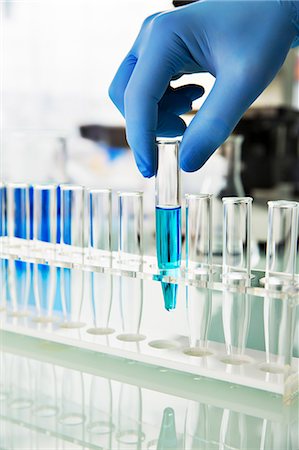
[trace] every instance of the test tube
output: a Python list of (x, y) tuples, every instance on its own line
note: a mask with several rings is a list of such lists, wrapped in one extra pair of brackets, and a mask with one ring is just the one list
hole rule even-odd
[[(206, 195), (186, 194), (186, 264), (187, 274), (189, 279), (197, 279), (208, 283), (211, 271), (212, 255), (212, 195)], [(203, 356), (209, 354), (207, 350), (207, 338), (211, 315), (211, 291), (205, 287), (199, 288), (191, 285), (186, 287), (186, 299), (187, 315), (189, 326), (189, 340), (190, 348), (184, 352), (196, 356)]]
[[(111, 257), (111, 232), (112, 210), (112, 191), (109, 189), (90, 189), (88, 192), (89, 216), (90, 221), (89, 244), (89, 262), (93, 264), (97, 264), (101, 263), (110, 267), (112, 262)], [(101, 335), (114, 333), (115, 329), (109, 327), (109, 323), (112, 304), (113, 292), (113, 280), (112, 275), (104, 273), (91, 272), (90, 276), (91, 282), (91, 299), (93, 328), (89, 328), (87, 332)]]
[(181, 261), (181, 202), (180, 179), (179, 156), (179, 140), (172, 140), (162, 139), (157, 141), (158, 163), (158, 167), (155, 186), (156, 192), (156, 245), (158, 265), (159, 269), (175, 269), (180, 267)]
[[(7, 233), (6, 210), (6, 189), (4, 183), (0, 183), (0, 250), (3, 251), (5, 246), (6, 239)], [(8, 261), (4, 259), (0, 258), (0, 311), (5, 309), (6, 305), (7, 293), (7, 280), (8, 270), (7, 272), (8, 265)]]
[(299, 203), (288, 201), (272, 201), (268, 203), (268, 231), (266, 257), (266, 275), (265, 279), (266, 285), (269, 289), (269, 293), (264, 299), (264, 328), (266, 359), (266, 363), (261, 369), (271, 373), (283, 373), (290, 367), (292, 358), (295, 322), (295, 306), (291, 297), (280, 298), (276, 298), (275, 293), (275, 289), (282, 290), (291, 286), (296, 282), (295, 273), (298, 231), (298, 227)]
[[(84, 232), (85, 200), (84, 189), (82, 186), (68, 185), (61, 185), (61, 241), (61, 246), (64, 257), (68, 257), (70, 262), (83, 263)], [(61, 326), (67, 328), (78, 328), (85, 325), (80, 321), (82, 305), (84, 293), (84, 274), (82, 269), (72, 269), (62, 268), (61, 285), (62, 309), (63, 311), (64, 321)]]
[(223, 243), (223, 282), (226, 284), (235, 284), (239, 283), (248, 285), (250, 281), (250, 274), (251, 268), (250, 264), (251, 248), (251, 221), (252, 201), (252, 197), (223, 197), (224, 224)]
[[(56, 185), (33, 185), (34, 192), (33, 211), (33, 238), (36, 249), (42, 252), (43, 257), (53, 259), (55, 252), (57, 228), (57, 213), (56, 194), (57, 190)], [(54, 300), (56, 287), (56, 277), (57, 269), (50, 265), (34, 264), (34, 291), (36, 304), (37, 316), (34, 320), (41, 321), (51, 321)]]
[(118, 443), (118, 449), (129, 448), (136, 450), (142, 449), (142, 443), (145, 438), (145, 436), (142, 430), (142, 392), (139, 386), (137, 386), (126, 384), (122, 384), (120, 388), (118, 407), (118, 412), (117, 427), (115, 437)]
[[(247, 362), (244, 353), (248, 332), (250, 317), (250, 301), (247, 293), (242, 289), (237, 289), (246, 287), (250, 285), (251, 268), (250, 264), (251, 234), (251, 220), (252, 198), (248, 197), (228, 197), (223, 199), (224, 224), (223, 245), (223, 282), (226, 287), (223, 293), (222, 316), (225, 341), (228, 355), (223, 362), (230, 364), (241, 364)], [(231, 287), (237, 288), (235, 291), (230, 290)]]
[(143, 192), (118, 192), (119, 208), (119, 228), (118, 251), (120, 264), (128, 265), (132, 264), (134, 265), (142, 263), (143, 253)]
[[(27, 253), (30, 228), (29, 205), (29, 185), (24, 183), (9, 183), (7, 186), (7, 228), (9, 243), (11, 246), (17, 248), (20, 255)], [(29, 291), (30, 273), (28, 263), (21, 261), (9, 261), (9, 289), (11, 298), (12, 314), (18, 315), (26, 313)]]
[[(143, 252), (143, 192), (118, 192), (119, 208), (119, 229), (118, 248), (120, 264), (125, 268), (129, 270), (136, 271), (142, 270)], [(127, 277), (120, 277), (120, 308), (123, 333), (117, 336), (119, 340), (136, 342), (145, 339), (144, 335), (140, 334), (140, 329), (143, 305), (143, 283), (142, 279)]]
[(268, 202), (268, 233), (267, 240), (266, 263), (266, 283), (274, 285), (288, 283), (286, 284), (294, 283), (295, 279), (296, 263), (296, 257), (298, 234), (299, 206), (298, 202), (278, 200)]

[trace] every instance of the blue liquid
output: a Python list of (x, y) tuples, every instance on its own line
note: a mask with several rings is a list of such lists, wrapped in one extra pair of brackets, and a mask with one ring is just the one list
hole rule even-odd
[[(180, 267), (181, 259), (181, 207), (171, 208), (164, 208), (156, 207), (156, 245), (158, 265), (159, 269), (163, 269), (164, 275), (171, 275), (172, 270)], [(162, 282), (162, 287), (165, 309), (169, 311), (175, 309), (177, 296), (177, 284)]]
[(181, 207), (169, 208), (164, 208), (156, 207), (156, 246), (158, 265), (159, 269), (174, 269), (180, 267), (181, 259)]

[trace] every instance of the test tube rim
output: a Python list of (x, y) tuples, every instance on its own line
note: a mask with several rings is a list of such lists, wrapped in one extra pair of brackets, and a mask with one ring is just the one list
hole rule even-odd
[(189, 193), (185, 194), (185, 199), (187, 200), (191, 199), (192, 200), (208, 199), (212, 199), (213, 198), (213, 194), (187, 194)]
[(299, 207), (299, 202), (294, 201), (282, 200), (272, 200), (267, 202), (268, 207), (277, 208), (295, 209)]
[(171, 138), (163, 138), (161, 137), (156, 139), (156, 144), (159, 145), (176, 144), (180, 145), (179, 144), (181, 143), (182, 137), (178, 136), (177, 137)]
[(33, 184), (32, 186), (34, 190), (49, 190), (51, 189), (56, 190), (58, 185), (54, 183), (41, 184), (37, 183), (38, 184)]
[(228, 203), (239, 204), (243, 203), (248, 204), (252, 203), (253, 199), (252, 197), (223, 197), (222, 200), (223, 203)]
[(7, 183), (6, 184), (6, 188), (11, 189), (13, 188), (16, 189), (29, 188), (29, 183), (21, 182), (9, 182)]
[(81, 185), (69, 184), (61, 184), (59, 186), (62, 192), (63, 191), (84, 191), (85, 187)]
[(117, 191), (118, 198), (119, 197), (142, 197), (144, 193), (143, 191), (131, 191), (133, 192), (127, 191)]
[(91, 194), (96, 193), (103, 193), (112, 194), (112, 189), (108, 188), (87, 188), (87, 192)]

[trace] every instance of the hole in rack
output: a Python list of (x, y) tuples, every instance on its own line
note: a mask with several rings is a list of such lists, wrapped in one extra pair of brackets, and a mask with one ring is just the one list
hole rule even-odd
[(64, 322), (59, 325), (60, 328), (69, 329), (76, 329), (81, 328), (85, 326), (85, 323), (81, 322)]
[(149, 346), (156, 349), (178, 349), (180, 346), (180, 344), (175, 341), (169, 340), (153, 340), (148, 343)]
[(97, 327), (93, 328), (89, 328), (86, 332), (92, 335), (100, 335), (100, 336), (113, 334), (115, 331), (115, 329), (107, 327), (99, 328), (101, 327)]
[(100, 435), (107, 434), (113, 431), (115, 427), (111, 421), (95, 421), (97, 422), (93, 422), (89, 423), (87, 427), (88, 431), (94, 434)]
[(130, 445), (131, 444), (136, 444), (142, 442), (145, 438), (145, 434), (142, 432), (138, 432), (137, 433), (135, 429), (130, 429), (122, 431), (116, 434), (116, 439), (118, 442)]
[(85, 422), (85, 417), (83, 414), (71, 413), (73, 414), (68, 414), (62, 415), (59, 419), (59, 423), (63, 425), (73, 426), (78, 425), (79, 425)]
[(240, 355), (236, 356), (230, 355), (232, 356), (227, 356), (222, 359), (220, 359), (221, 362), (228, 365), (232, 365), (239, 366), (252, 363), (253, 361), (252, 359), (244, 355)]
[(146, 336), (141, 334), (125, 333), (117, 336), (117, 339), (121, 341), (128, 342), (138, 342), (142, 341), (146, 339)]
[(288, 369), (287, 365), (286, 367), (276, 364), (266, 363), (264, 364), (263, 364), (259, 367), (261, 371), (268, 373), (280, 375), (285, 373)]
[(183, 353), (189, 356), (198, 357), (205, 357), (213, 355), (213, 353), (206, 349), (198, 347), (191, 347), (184, 349)]

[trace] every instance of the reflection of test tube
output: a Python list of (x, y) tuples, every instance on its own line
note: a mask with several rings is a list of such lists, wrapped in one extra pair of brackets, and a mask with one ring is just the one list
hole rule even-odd
[[(194, 195), (186, 194), (186, 266), (189, 279), (196, 279), (204, 281), (209, 281), (209, 276), (211, 271), (212, 253), (212, 195)], [(190, 348), (187, 353), (199, 356), (206, 354), (207, 338), (211, 314), (211, 293), (209, 289), (205, 288), (198, 288), (191, 286), (186, 286), (187, 309), (190, 337)]]
[(179, 155), (179, 141), (173, 140), (157, 140), (158, 154), (158, 169), (156, 177), (156, 244), (158, 265), (159, 269), (174, 269), (180, 267), (181, 259), (181, 203), (180, 180)]
[[(295, 281), (295, 273), (298, 231), (298, 225), (299, 203), (286, 201), (272, 201), (268, 203), (269, 207), (268, 212), (268, 230), (266, 260), (266, 274), (265, 279), (266, 285), (270, 290), (281, 289), (291, 286)], [(292, 357), (294, 335), (295, 309), (292, 299), (287, 297), (282, 299), (275, 298), (275, 291), (271, 294), (270, 292), (264, 299), (264, 327), (266, 358), (266, 365), (263, 369), (269, 372), (284, 372), (285, 368), (290, 366)]]
[[(238, 288), (246, 287), (250, 285), (251, 268), (250, 263), (251, 235), (251, 220), (252, 198), (248, 197), (229, 197), (223, 198), (224, 210), (223, 258), (223, 282), (227, 288), (223, 294), (222, 315), (225, 340), (227, 351), (229, 357), (226, 362), (232, 363), (241, 363), (247, 338), (250, 315), (250, 305), (248, 295), (242, 292), (238, 292)], [(235, 287), (237, 291), (231, 292), (228, 287)]]
[[(44, 257), (53, 257), (55, 253), (57, 226), (57, 214), (56, 195), (57, 189), (55, 185), (34, 185), (33, 220), (33, 237), (36, 248), (43, 252)], [(37, 312), (37, 316), (36, 320), (46, 321), (51, 319), (56, 286), (56, 277), (57, 269), (52, 266), (35, 264), (34, 267), (34, 289)]]
[(220, 430), (219, 443), (219, 449), (223, 450), (230, 449), (246, 450), (248, 448), (247, 435), (246, 417), (244, 414), (234, 411), (228, 409), (224, 409), (223, 412)]
[[(13, 246), (17, 246), (19, 250), (26, 251), (28, 246), (30, 222), (29, 211), (29, 188), (28, 184), (22, 183), (11, 183), (7, 185), (7, 228), (9, 243)], [(21, 314), (26, 313), (29, 291), (30, 274), (28, 264), (21, 261), (9, 261), (9, 286), (11, 298), (13, 314)]]
[[(130, 270), (141, 270), (143, 257), (143, 192), (118, 192), (119, 206), (119, 231), (118, 248), (120, 264)], [(120, 277), (120, 303), (123, 334), (119, 335), (118, 339), (125, 341), (138, 341), (143, 340), (146, 336), (139, 334), (142, 315), (143, 301), (143, 281), (139, 279), (127, 277)]]
[(111, 381), (110, 379), (104, 378), (97, 376), (93, 376), (91, 381), (89, 403), (89, 418), (87, 428), (89, 432), (89, 440), (93, 445), (108, 449), (112, 448), (112, 434), (114, 430), (113, 417), (113, 401)]
[[(65, 256), (69, 256), (71, 262), (83, 263), (84, 231), (85, 201), (84, 189), (82, 186), (66, 185), (60, 186), (61, 192), (61, 249)], [(84, 324), (80, 322), (82, 304), (84, 292), (84, 274), (82, 270), (66, 269), (62, 269), (61, 285), (62, 305), (64, 320), (63, 327), (72, 328), (83, 326)]]
[[(112, 191), (109, 189), (90, 189), (88, 192), (88, 198), (90, 227), (89, 234), (89, 256), (91, 264), (99, 264), (99, 261), (106, 265), (111, 266), (111, 232), (112, 210)], [(93, 272), (90, 274), (91, 282), (91, 297), (93, 320), (93, 328), (86, 330), (92, 334), (109, 334), (115, 331), (111, 328), (109, 328), (109, 324), (113, 293), (112, 275)]]
[(126, 384), (122, 384), (120, 390), (118, 406), (118, 415), (116, 435), (116, 439), (118, 442), (118, 449), (122, 450), (126, 448), (134, 449), (138, 450), (142, 448), (142, 443), (145, 437), (144, 433), (142, 431), (142, 392), (140, 387)]

